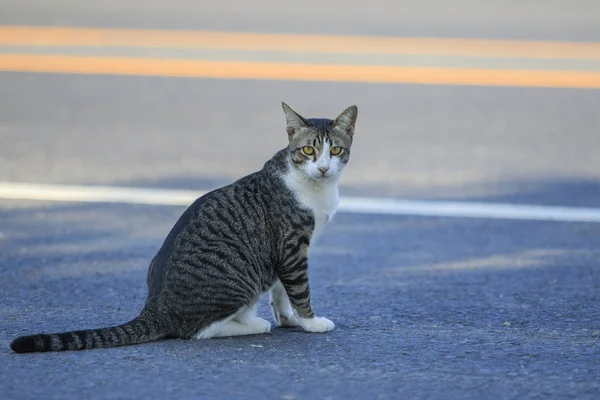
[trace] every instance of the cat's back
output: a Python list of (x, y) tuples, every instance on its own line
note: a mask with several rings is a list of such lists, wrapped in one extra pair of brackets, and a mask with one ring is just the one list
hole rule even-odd
[(152, 295), (160, 294), (167, 279), (167, 270), (179, 270), (182, 266), (207, 264), (207, 258), (218, 257), (221, 262), (234, 258), (256, 263), (264, 261), (256, 257), (256, 249), (267, 249), (272, 247), (273, 236), (269, 217), (272, 213), (274, 192), (282, 190), (264, 169), (246, 176), (231, 184), (214, 190), (198, 198), (185, 210), (171, 230), (160, 249), (152, 261), (148, 275), (148, 285)]
[(246, 176), (228, 185), (212, 191), (197, 199), (182, 215), (173, 229), (174, 236), (172, 240), (183, 237), (203, 236), (206, 240), (224, 238), (234, 233), (241, 235), (251, 232), (257, 232), (265, 222), (265, 217), (273, 203), (272, 199), (274, 192), (281, 190), (263, 170)]

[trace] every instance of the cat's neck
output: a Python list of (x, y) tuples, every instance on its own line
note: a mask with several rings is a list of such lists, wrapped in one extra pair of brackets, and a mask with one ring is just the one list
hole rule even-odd
[(325, 180), (316, 180), (311, 178), (289, 165), (282, 177), (286, 185), (299, 203), (301, 207), (312, 211), (314, 218), (314, 227), (311, 241), (315, 239), (320, 233), (328, 221), (333, 217), (337, 210), (339, 202), (339, 195), (338, 186), (339, 176)]

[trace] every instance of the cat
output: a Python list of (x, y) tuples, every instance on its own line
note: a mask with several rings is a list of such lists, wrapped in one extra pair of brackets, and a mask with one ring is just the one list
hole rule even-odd
[(277, 325), (284, 327), (299, 327), (308, 332), (326, 332), (334, 329), (334, 323), (325, 317), (317, 317), (312, 310), (308, 277), (308, 250), (327, 222), (333, 217), (339, 203), (338, 184), (341, 174), (349, 159), (358, 111), (356, 106), (347, 107), (336, 119), (306, 119), (282, 102), (289, 144), (266, 162), (261, 170), (198, 198), (179, 218), (150, 264), (147, 278), (148, 294), (145, 306), (136, 318), (120, 326), (53, 334), (41, 334), (19, 337), (12, 342), (11, 349), (18, 353), (93, 349), (145, 343), (169, 338), (198, 339), (267, 333), (271, 328), (270, 322), (257, 316), (256, 306), (262, 294), (270, 291), (272, 313)]

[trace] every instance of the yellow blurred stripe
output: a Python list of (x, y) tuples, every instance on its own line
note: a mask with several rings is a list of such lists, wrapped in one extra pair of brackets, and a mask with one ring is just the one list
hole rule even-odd
[(55, 73), (129, 75), (240, 79), (349, 82), (382, 83), (398, 83), (463, 85), (542, 87), (565, 88), (600, 88), (600, 72), (552, 71), (474, 69), (377, 66), (335, 65), (259, 62), (243, 62), (109, 57), (93, 57), (45, 55), (0, 54), (0, 71), (10, 71)]
[(56, 27), (1, 26), (0, 31), (0, 45), (47, 46), (119, 46), (217, 49), (226, 50), (269, 51), (323, 53), (462, 56), (528, 58), (589, 59), (600, 59), (600, 42), (530, 41), (471, 39), (417, 38), (362, 36), (307, 35), (198, 31), (111, 29)]

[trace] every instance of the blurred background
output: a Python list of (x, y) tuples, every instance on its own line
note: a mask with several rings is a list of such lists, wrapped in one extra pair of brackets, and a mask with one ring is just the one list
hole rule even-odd
[(287, 144), (280, 102), (284, 100), (306, 117), (335, 117), (346, 105), (358, 104), (359, 118), (352, 159), (342, 181), (344, 193), (439, 199), (467, 199), (600, 206), (600, 112), (600, 3), (593, 0), (459, 1), (307, 1), (296, 3), (269, 0), (212, 2), (180, 0), (158, 1), (7, 0), (0, 3), (0, 180), (17, 182), (78, 183), (208, 189), (258, 169), (276, 151)]
[[(124, 398), (245, 398), (514, 399), (535, 398), (600, 398), (599, 326), (600, 316), (600, 210), (600, 0), (347, 0), (343, 1), (53, 0), (1, 0), (0, 9), (0, 398)], [(23, 357), (10, 353), (8, 345), (18, 335), (113, 325), (133, 318), (146, 299), (145, 277), (149, 262), (190, 199), (171, 203), (155, 189), (189, 189), (196, 193), (223, 185), (258, 169), (287, 142), (281, 100), (306, 117), (335, 117), (348, 105), (357, 104), (359, 113), (352, 155), (341, 182), (342, 195), (381, 198), (457, 201), (424, 216), (392, 215), (369, 199), (373, 214), (339, 212), (311, 251), (311, 291), (317, 313), (334, 319), (336, 330), (324, 336), (274, 328), (271, 334), (201, 343), (174, 341), (89, 352)], [(48, 202), (47, 191), (65, 199), (76, 184), (150, 188), (135, 194), (144, 201), (149, 193), (176, 207), (129, 204)], [(566, 206), (562, 209), (514, 207), (523, 220), (496, 219), (497, 203)], [(459, 218), (466, 201), (491, 203), (467, 205), (466, 210), (485, 210), (481, 218)], [(90, 200), (131, 192), (103, 187)], [(581, 211), (579, 222), (549, 220)], [(259, 314), (270, 319), (269, 304), (262, 302)], [(450, 208), (455, 218), (439, 218), (439, 211)], [(16, 183), (49, 184), (51, 188), (25, 187)]]

